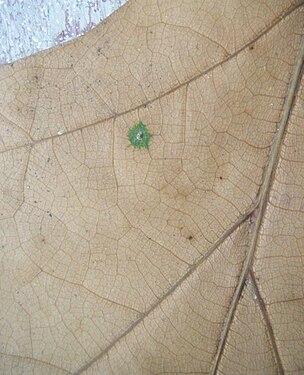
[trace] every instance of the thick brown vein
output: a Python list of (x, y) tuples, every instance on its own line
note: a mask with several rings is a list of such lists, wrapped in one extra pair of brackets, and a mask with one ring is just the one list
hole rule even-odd
[(256, 217), (251, 240), (246, 258), (241, 275), (229, 308), (223, 328), (221, 337), (218, 348), (211, 371), (211, 375), (215, 375), (222, 356), (228, 333), (242, 292), (247, 275), (251, 266), (259, 235), (261, 226), (264, 216), (265, 210), (267, 206), (269, 192), (276, 167), (282, 143), (287, 126), (288, 120), (293, 106), (294, 100), (298, 87), (301, 78), (304, 58), (304, 37), (302, 37), (298, 55), (296, 59), (293, 71), (288, 88), (287, 94), (283, 106), (281, 118), (278, 126), (278, 130), (275, 136), (268, 163), (264, 175), (263, 181), (258, 198), (258, 206), (255, 213)]
[(263, 316), (265, 324), (267, 328), (269, 339), (271, 343), (274, 354), (278, 372), (279, 375), (283, 375), (284, 373), (283, 367), (282, 364), (275, 339), (275, 338), (272, 327), (264, 301), (261, 296), (260, 292), (258, 288), (254, 274), (252, 270), (250, 268), (249, 274), (250, 278), (254, 291), (254, 293), (257, 298), (256, 300), (259, 306)]
[(131, 332), (140, 323), (148, 316), (164, 301), (185, 281), (189, 278), (202, 263), (208, 259), (211, 255), (242, 223), (244, 223), (256, 208), (255, 204), (250, 210), (239, 218), (208, 250), (205, 255), (200, 258), (197, 262), (190, 267), (186, 274), (182, 277), (158, 300), (147, 310), (144, 313), (140, 318), (131, 324), (127, 330), (126, 330), (114, 340), (104, 349), (100, 353), (94, 357), (87, 363), (71, 375), (79, 375), (88, 368), (94, 363), (108, 353), (117, 343)]
[(291, 8), (286, 12), (280, 16), (267, 28), (260, 33), (254, 38), (226, 58), (213, 65), (207, 69), (194, 76), (188, 80), (179, 84), (175, 86), (171, 89), (160, 95), (136, 106), (129, 109), (112, 115), (99, 121), (85, 125), (83, 127), (67, 131), (65, 133), (58, 135), (58, 134), (40, 139), (36, 141), (17, 146), (10, 149), (0, 152), (1, 153), (10, 151), (12, 149), (18, 149), (25, 146), (39, 144), (39, 143), (77, 132), (97, 125), (102, 124), (108, 121), (114, 120), (118, 117), (122, 116), (145, 107), (171, 94), (177, 90), (183, 87), (205, 75), (208, 74), (218, 67), (224, 64), (232, 59), (256, 42), (265, 35), (269, 33), (277, 24), (281, 22), (286, 18), (298, 8), (303, 5), (303, 0), (301, 0), (299, 3)]

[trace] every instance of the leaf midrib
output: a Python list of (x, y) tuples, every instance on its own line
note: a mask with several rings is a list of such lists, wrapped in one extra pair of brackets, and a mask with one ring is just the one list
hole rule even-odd
[[(222, 348), (220, 343), (218, 352), (212, 372), (215, 375), (218, 366), (235, 309), (239, 300), (240, 295), (251, 264), (259, 230), (264, 214), (269, 190), (271, 183), (284, 133), (286, 128), (293, 102), (294, 96), (301, 71), (301, 65), (298, 65), (298, 76), (292, 75), (294, 82), (293, 93), (289, 85), (288, 94), (284, 104), (283, 115), (281, 118), (279, 131), (276, 135), (277, 137), (274, 144), (278, 146), (273, 147), (263, 183), (256, 204), (252, 207), (233, 224), (219, 239), (214, 242), (205, 255), (198, 260), (195, 264), (190, 267), (186, 274), (173, 285), (162, 298), (158, 300), (136, 321), (110, 344), (96, 356), (83, 366), (73, 373), (73, 375), (79, 375), (104, 355), (124, 337), (128, 335), (136, 326), (152, 312), (186, 280), (225, 240), (229, 236), (244, 222), (250, 217), (255, 210), (258, 210), (260, 221), (255, 223), (253, 237), (255, 237), (254, 245), (251, 245), (248, 254), (235, 294), (232, 304), (232, 314), (226, 316), (230, 317), (230, 321), (226, 319), (227, 330), (222, 338)], [(166, 92), (152, 99), (120, 113), (115, 114), (104, 119), (66, 132), (62, 135), (55, 135), (32, 142), (25, 143), (21, 145), (0, 152), (3, 153), (29, 146), (33, 147), (37, 144), (63, 136), (113, 120), (120, 116), (124, 115), (150, 104), (170, 94), (184, 86), (188, 86), (192, 82), (207, 74), (228, 61), (232, 59), (273, 29), (279, 23), (287, 17), (303, 4), (302, 0), (274, 21), (269, 27), (264, 30), (249, 42), (225, 59), (217, 63), (183, 83), (178, 85)], [(302, 56), (304, 50), (302, 38)], [(285, 122), (283, 126), (282, 120), (283, 116)]]
[[(261, 224), (264, 216), (268, 195), (270, 189), (282, 142), (285, 132), (297, 89), (298, 83), (300, 79), (304, 56), (304, 37), (302, 37), (298, 55), (296, 59), (288, 88), (287, 94), (283, 106), (282, 115), (279, 122), (278, 130), (275, 136), (268, 163), (265, 172), (261, 188), (258, 195), (256, 203), (227, 230), (223, 234), (196, 263), (191, 266), (184, 276), (180, 278), (177, 282), (136, 321), (97, 355), (71, 375), (79, 375), (101, 358), (122, 339), (126, 336), (149, 315), (187, 279), (230, 235), (256, 211), (258, 213), (253, 230), (253, 233), (249, 249), (238, 284), (226, 317), (214, 363), (209, 374), (215, 375), (219, 364), (226, 341), (230, 326), (236, 309), (248, 274), (251, 266)], [(222, 61), (216, 64), (187, 81), (182, 83), (163, 94), (157, 97), (126, 111), (114, 115), (108, 118), (65, 133), (64, 135), (72, 133), (116, 118), (131, 112), (162, 98), (184, 86), (188, 86), (192, 82), (220, 66), (236, 56), (273, 29), (279, 23), (287, 17), (303, 4), (304, 0), (301, 0), (298, 4), (289, 9), (284, 15), (278, 17), (273, 24), (263, 31), (258, 36)], [(274, 351), (280, 375), (282, 367), (278, 352), (275, 346)], [(36, 142), (40, 142), (58, 137), (55, 135)]]
[[(218, 349), (211, 372), (211, 375), (215, 375), (222, 355), (227, 337), (234, 315), (236, 309), (247, 277), (251, 267), (255, 250), (268, 201), (269, 192), (271, 188), (282, 144), (295, 98), (299, 83), (301, 79), (304, 56), (304, 36), (302, 36), (298, 53), (295, 62), (294, 67), (283, 106), (281, 117), (278, 126), (278, 130), (275, 135), (268, 162), (265, 172), (261, 188), (258, 197), (258, 202), (256, 210), (256, 217), (250, 244), (246, 259), (245, 260), (242, 272), (226, 317)], [(280, 364), (281, 362), (279, 358), (276, 358), (280, 375), (281, 373)], [(274, 349), (275, 355), (279, 353)]]

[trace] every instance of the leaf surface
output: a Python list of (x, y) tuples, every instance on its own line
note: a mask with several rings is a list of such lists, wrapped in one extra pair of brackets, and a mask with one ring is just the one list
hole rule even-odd
[[(304, 372), (303, 235), (304, 91), (302, 74), (304, 47), (303, 41), (304, 9), (302, 1), (203, 1), (132, 0), (95, 29), (76, 41), (0, 68), (0, 219), (1, 247), (0, 370), (2, 374), (225, 374), (300, 374)], [(135, 149), (129, 144), (128, 130), (141, 120), (153, 134), (149, 149)]]

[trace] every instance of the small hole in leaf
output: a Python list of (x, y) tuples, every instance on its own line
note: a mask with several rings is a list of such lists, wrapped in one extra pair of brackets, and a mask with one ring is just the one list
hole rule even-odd
[(144, 136), (144, 134), (141, 130), (137, 135), (136, 137), (138, 140), (142, 140)]

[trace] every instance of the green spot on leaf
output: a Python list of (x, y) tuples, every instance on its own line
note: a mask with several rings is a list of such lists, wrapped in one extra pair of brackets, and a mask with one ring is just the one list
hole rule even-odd
[(148, 148), (150, 143), (151, 138), (151, 134), (147, 126), (140, 121), (140, 122), (129, 129), (128, 136), (129, 140), (131, 144), (134, 148)]

